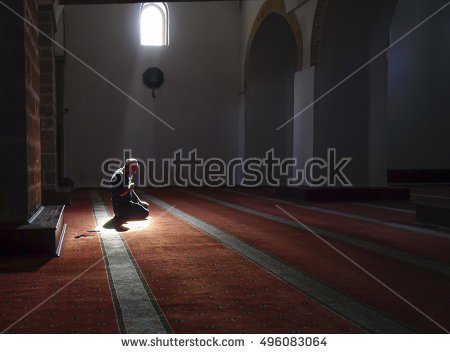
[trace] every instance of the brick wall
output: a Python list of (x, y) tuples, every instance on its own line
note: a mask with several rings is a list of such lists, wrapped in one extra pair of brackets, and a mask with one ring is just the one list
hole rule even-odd
[(2, 129), (0, 129), (0, 160), (4, 167), (0, 173), (0, 223), (25, 223), (41, 204), (40, 120), (39, 113), (40, 106), (39, 91), (39, 63), (38, 40), (37, 32), (23, 21), (22, 16), (32, 24), (37, 25), (37, 0), (7, 0), (3, 3), (14, 11), (0, 5), (0, 44), (2, 48), (0, 59), (0, 117), (2, 121)]
[[(40, 111), (41, 119), (41, 141), (42, 175), (42, 188), (48, 190), (55, 190), (57, 181), (57, 145), (56, 136), (57, 132), (56, 115), (56, 98), (55, 65), (55, 49), (51, 40), (41, 34), (39, 40), (41, 82), (40, 87), (41, 107)], [(46, 5), (39, 6), (39, 29), (51, 38), (54, 38), (55, 28), (55, 23), (54, 14), (52, 6)]]
[[(40, 100), (39, 93), (40, 79), (39, 54), (38, 33), (34, 28), (26, 23), (24, 23), (25, 29), (24, 35), (25, 55), (25, 81), (26, 103), (27, 146), (28, 208), (28, 213), (31, 214), (41, 205), (41, 169), (40, 124)], [(24, 17), (31, 23), (36, 26), (38, 25), (38, 7), (37, 0), (24, 0)]]

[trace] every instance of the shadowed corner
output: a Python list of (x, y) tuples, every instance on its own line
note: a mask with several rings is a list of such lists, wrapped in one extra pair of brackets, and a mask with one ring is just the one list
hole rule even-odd
[(46, 264), (51, 261), (52, 257), (46, 257), (34, 258), (34, 256), (24, 257), (17, 258), (13, 257), (0, 257), (0, 273), (11, 273), (22, 272), (24, 273), (29, 272), (33, 272), (37, 271)]
[(138, 231), (136, 230), (142, 231), (146, 229), (150, 226), (152, 218), (150, 216), (143, 220), (136, 220), (130, 221), (122, 220), (115, 218), (110, 218), (102, 220), (98, 223), (97, 231), (105, 234), (117, 232), (127, 232)]

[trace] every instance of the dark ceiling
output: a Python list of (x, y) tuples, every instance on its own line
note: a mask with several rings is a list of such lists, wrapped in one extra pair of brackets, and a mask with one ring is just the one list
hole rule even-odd
[[(136, 3), (141, 3), (146, 1), (138, 0), (59, 0), (59, 4), (63, 5), (67, 5), (72, 4), (70, 5), (83, 4), (115, 4)], [(192, 2), (193, 0), (167, 0), (164, 2)], [(212, 1), (210, 0), (194, 0), (196, 1)], [(228, 1), (226, 0), (220, 0), (223, 1)]]

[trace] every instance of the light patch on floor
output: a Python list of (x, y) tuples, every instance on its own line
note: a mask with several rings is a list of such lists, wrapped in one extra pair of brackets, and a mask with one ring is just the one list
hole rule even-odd
[(95, 230), (104, 234), (110, 234), (118, 232), (125, 232), (142, 231), (147, 229), (151, 227), (152, 217), (149, 216), (146, 220), (132, 221), (128, 221), (119, 226), (118, 225), (114, 225), (111, 217), (100, 218), (97, 225)]

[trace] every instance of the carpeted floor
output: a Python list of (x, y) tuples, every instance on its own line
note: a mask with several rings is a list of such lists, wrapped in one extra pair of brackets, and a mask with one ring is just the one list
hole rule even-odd
[[(450, 327), (450, 232), (443, 229), (424, 228), (415, 224), (414, 206), (413, 202), (395, 203), (310, 203), (299, 205), (277, 199), (272, 189), (266, 188), (248, 189), (152, 189), (141, 193), (151, 199), (151, 222), (130, 224), (128, 230), (119, 230), (119, 237), (147, 294), (167, 332), (182, 333), (326, 333), (399, 332), (441, 333)], [(128, 292), (126, 279), (113, 278), (103, 243), (109, 235), (101, 225), (96, 225), (93, 203), (101, 203), (113, 215), (107, 191), (99, 190), (100, 201), (94, 202), (92, 191), (80, 190), (73, 193), (73, 204), (66, 208), (65, 221), (68, 226), (61, 257), (52, 259), (0, 259), (0, 333), (115, 333), (130, 331), (123, 319), (133, 313), (119, 298)], [(439, 197), (450, 198), (450, 188), (428, 188), (416, 189), (412, 195), (414, 200)], [(314, 229), (323, 240), (299, 225), (290, 216)]]
[[(86, 232), (95, 228), (95, 224), (92, 212), (92, 206), (89, 194), (84, 191), (78, 191), (73, 194), (74, 204), (66, 209), (65, 222), (68, 226), (61, 257), (48, 260), (20, 260), (0, 259), (0, 331), (3, 331), (18, 321), (14, 326), (8, 329), (6, 333), (118, 333), (117, 323), (99, 241), (98, 234)], [(74, 238), (84, 233), (86, 237)], [(33, 310), (29, 315), (21, 319), (24, 315)]]

